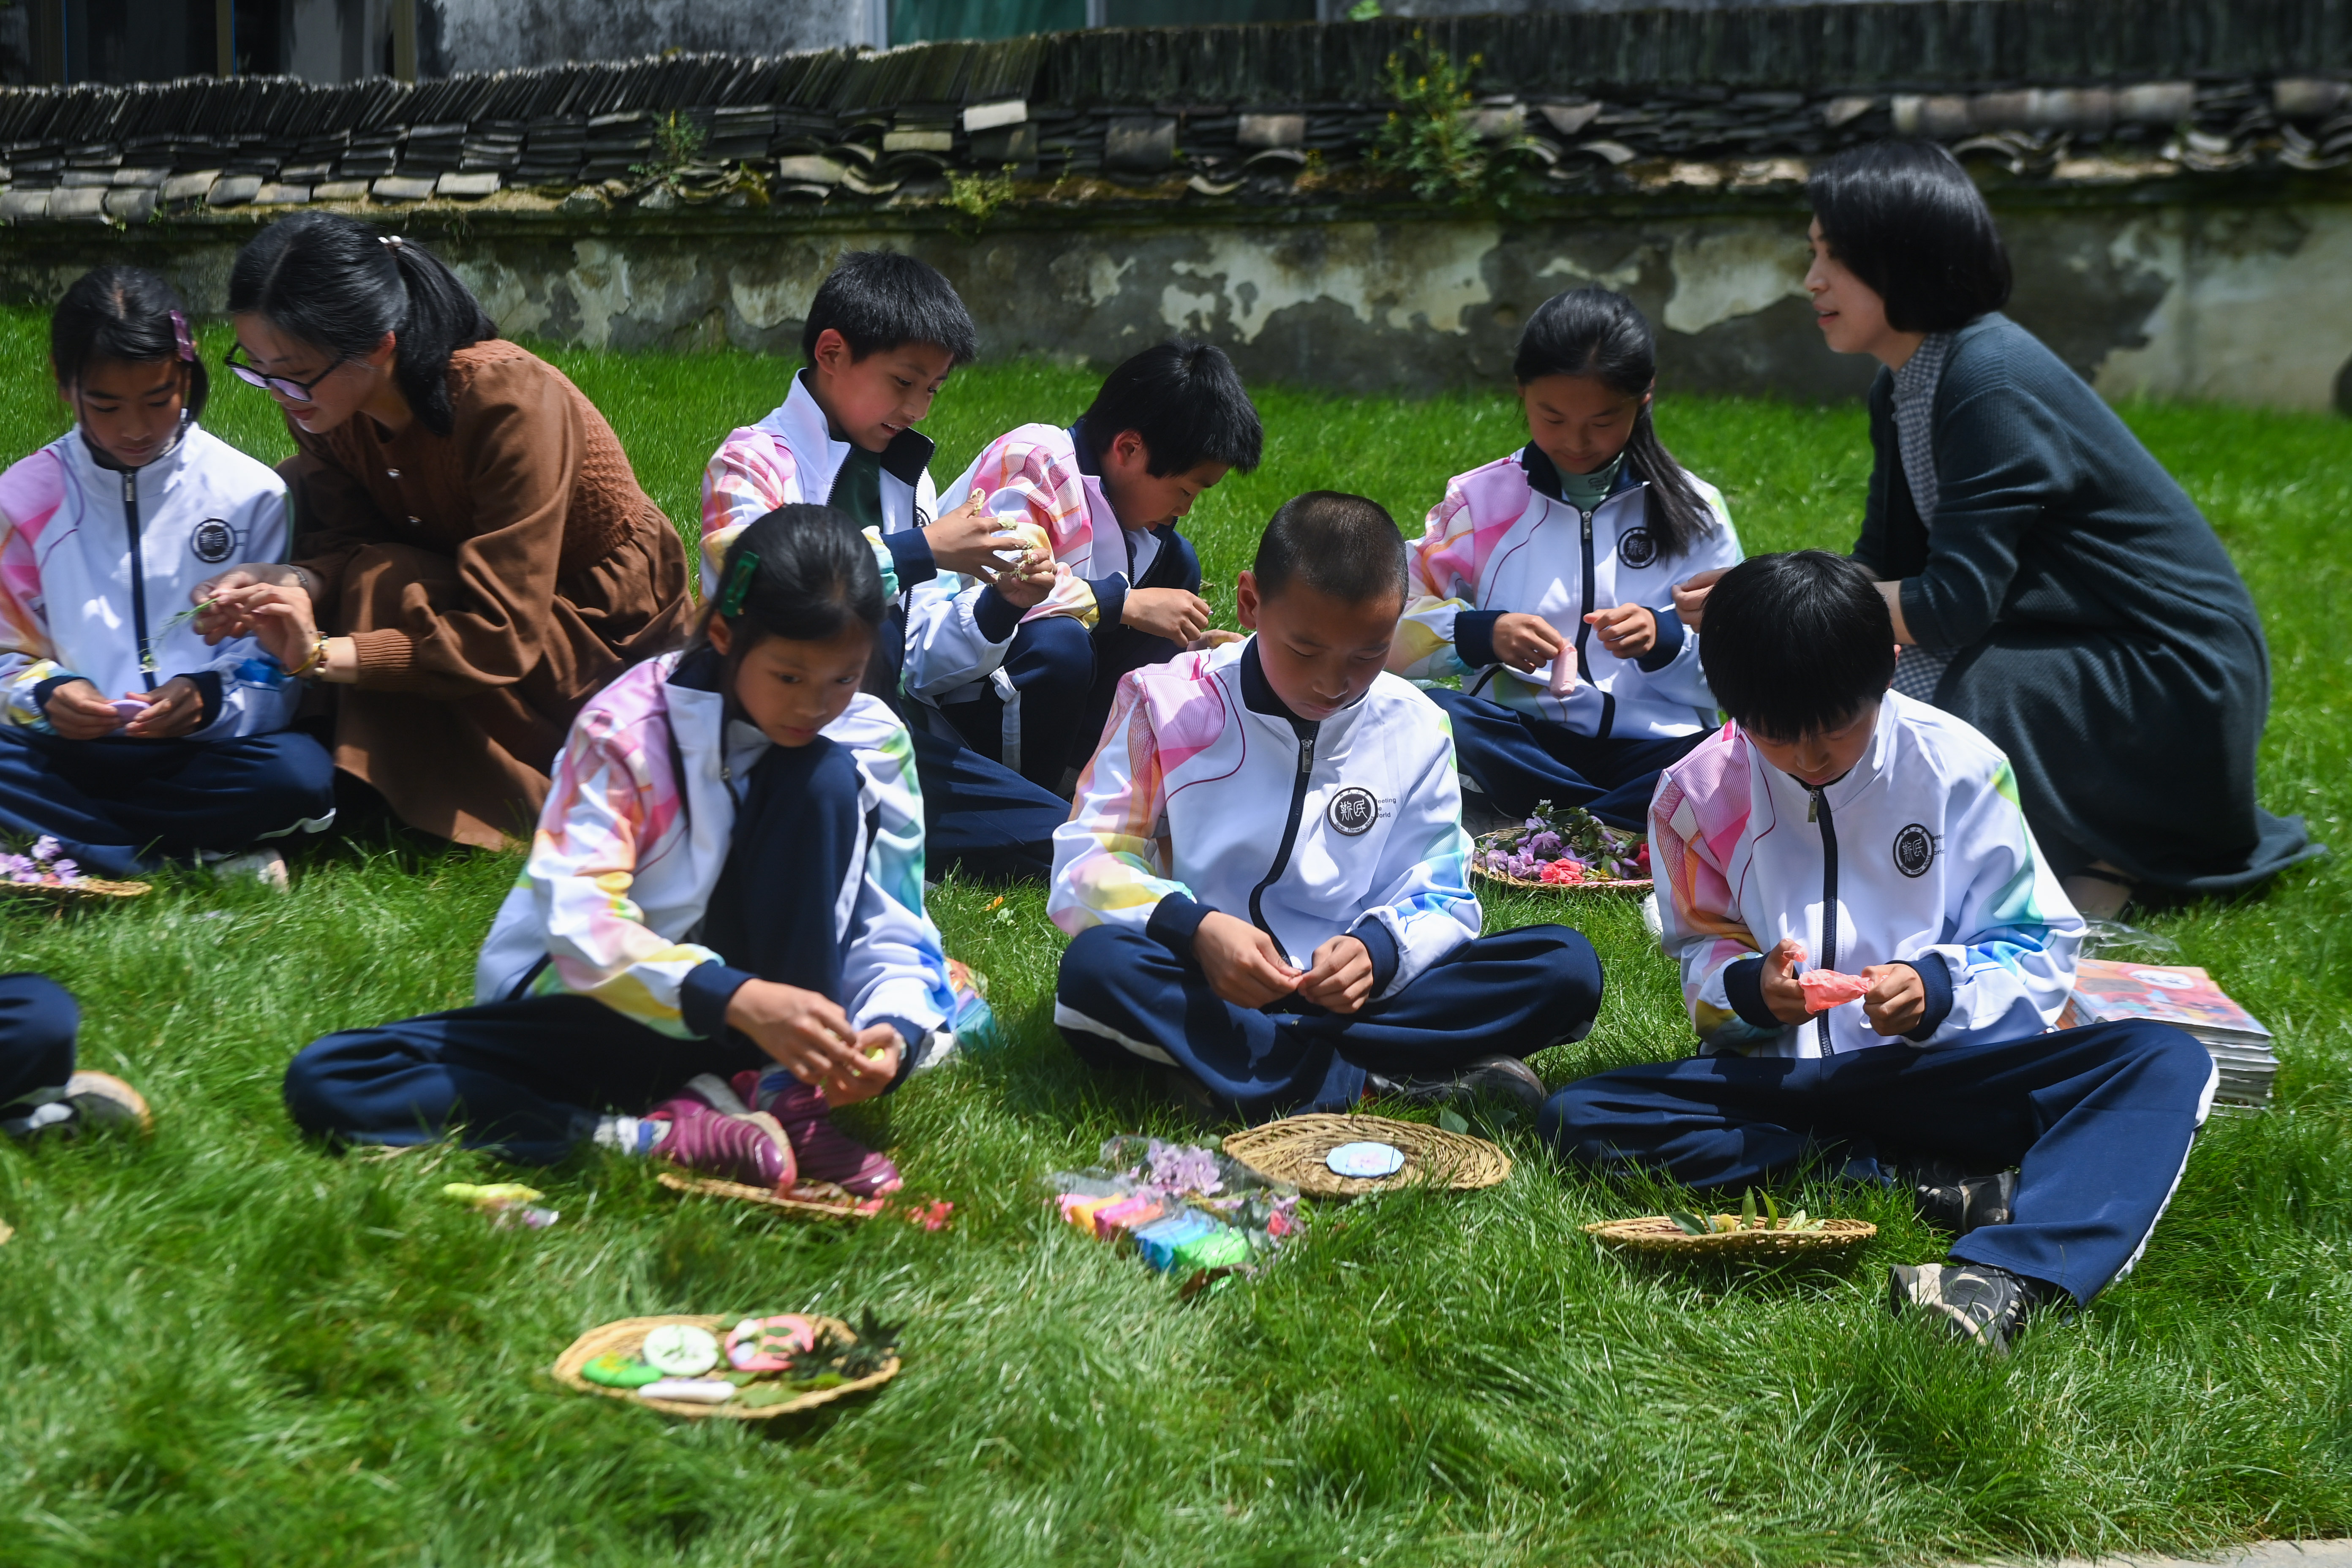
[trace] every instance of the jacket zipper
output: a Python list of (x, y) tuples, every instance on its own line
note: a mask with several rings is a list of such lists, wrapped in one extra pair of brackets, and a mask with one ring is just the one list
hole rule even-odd
[[(1581, 522), (1581, 605), (1575, 644), (1580, 679), (1589, 687), (1594, 684), (1586, 647), (1592, 629), (1587, 619), (1595, 608), (1593, 522), (1598, 508), (1591, 510), (1578, 509)], [(1613, 729), (1614, 699), (1609, 692), (1599, 692), (1603, 706), (1595, 738), (1610, 739)]]
[(150, 647), (146, 608), (144, 600), (140, 516), (135, 471), (126, 471), (122, 474), (124, 508), (129, 541), (131, 601), (141, 676), (147, 690), (156, 689), (152, 652)]
[[(1818, 822), (1822, 842), (1824, 875), (1822, 924), (1822, 955), (1818, 967), (1827, 970), (1836, 969), (1839, 913), (1837, 885), (1838, 850), (1832, 814), (1823, 788), (1811, 791), (1812, 802), (1807, 820)], [(1823, 1058), (1833, 1054), (1831, 1039), (1831, 1012), (1825, 1011), (1816, 1016), (1818, 1047)]]
[(1248, 900), (1251, 921), (1280, 946), (1279, 940), (1263, 915), (1262, 898), (1265, 891), (1282, 876), (1292, 855), (1302, 818), (1305, 800), (1309, 787), (1319, 725), (1307, 725), (1300, 730), (1293, 721), (1299, 740), (1298, 763), (1286, 825), (1276, 856), (1265, 878), (1252, 889)]

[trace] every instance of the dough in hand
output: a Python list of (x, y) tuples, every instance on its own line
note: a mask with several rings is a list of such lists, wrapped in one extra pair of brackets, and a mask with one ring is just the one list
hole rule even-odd
[(1861, 1000), (1870, 989), (1870, 983), (1860, 976), (1823, 969), (1811, 969), (1798, 976), (1797, 982), (1803, 994), (1808, 1014), (1817, 1014), (1844, 1004)]

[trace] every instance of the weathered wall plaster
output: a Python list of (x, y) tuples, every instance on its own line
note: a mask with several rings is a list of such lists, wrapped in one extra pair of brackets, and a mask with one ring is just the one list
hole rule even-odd
[[(1801, 292), (1803, 211), (1794, 199), (1726, 199), (1671, 206), (1625, 203), (1571, 219), (1513, 226), (1452, 218), (1160, 214), (1004, 214), (977, 237), (925, 214), (822, 215), (680, 210), (661, 220), (474, 208), (408, 211), (407, 230), (447, 254), (508, 331), (620, 349), (737, 347), (790, 354), (817, 282), (844, 250), (875, 245), (910, 251), (942, 268), (971, 305), (987, 355), (1033, 354), (1108, 363), (1172, 332), (1221, 342), (1250, 377), (1358, 390), (1427, 388), (1507, 378), (1515, 337), (1528, 310), (1558, 289), (1595, 281), (1627, 291), (1659, 326), (1661, 377), (1680, 389), (1819, 398), (1852, 397), (1866, 388), (1875, 365), (1824, 351)], [(2019, 278), (2011, 312), (2109, 396), (2142, 395), (2308, 408), (2328, 407), (2352, 360), (2352, 202), (2292, 201), (2231, 206), (2142, 199), (2009, 205), (2000, 211)], [(213, 220), (105, 231), (23, 227), (0, 237), (0, 297), (44, 302), (100, 257), (133, 258), (170, 271), (200, 310), (221, 309), (229, 256), (255, 225)]]

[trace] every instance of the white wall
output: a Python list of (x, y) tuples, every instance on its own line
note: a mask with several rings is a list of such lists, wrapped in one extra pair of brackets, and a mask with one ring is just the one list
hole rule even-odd
[(420, 0), (438, 12), (440, 68), (448, 73), (534, 67), (560, 61), (632, 58), (672, 48), (765, 55), (886, 41), (876, 28), (876, 0)]

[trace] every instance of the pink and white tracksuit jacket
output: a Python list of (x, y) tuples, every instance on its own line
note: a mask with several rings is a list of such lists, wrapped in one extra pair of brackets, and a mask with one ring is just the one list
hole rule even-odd
[[(1590, 513), (1541, 492), (1530, 481), (1529, 462), (1550, 463), (1533, 447), (1453, 479), (1409, 552), (1409, 603), (1397, 637), (1412, 657), (1406, 678), (1430, 681), (1458, 676), (1465, 692), (1587, 736), (1643, 740), (1688, 736), (1712, 725), (1716, 708), (1701, 670), (1696, 635), (1685, 632), (1673, 610), (1671, 586), (1699, 571), (1738, 563), (1740, 545), (1718, 490), (1692, 475), (1691, 483), (1714, 514), (1717, 525), (1685, 555), (1664, 556), (1646, 525), (1647, 483), (1625, 470), (1617, 490)], [(1470, 664), (1457, 636), (1457, 618), (1471, 613), (1519, 612), (1541, 616), (1565, 640), (1580, 678), (1565, 698), (1551, 695), (1549, 665), (1528, 674), (1495, 663)], [(1659, 644), (1637, 661), (1612, 655), (1582, 616), (1630, 602), (1658, 612)]]

